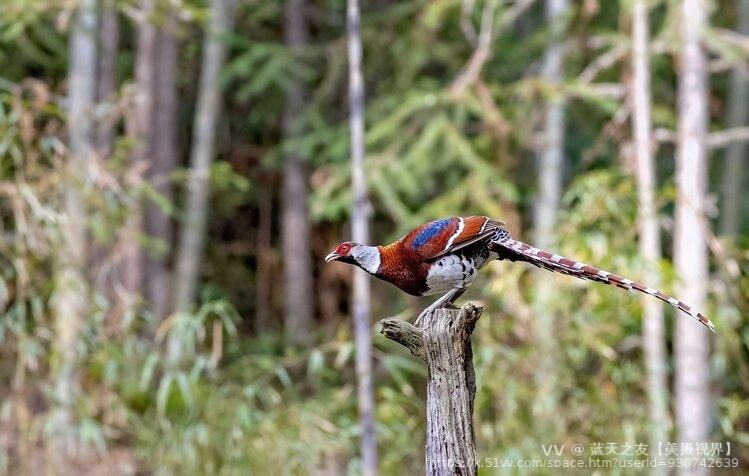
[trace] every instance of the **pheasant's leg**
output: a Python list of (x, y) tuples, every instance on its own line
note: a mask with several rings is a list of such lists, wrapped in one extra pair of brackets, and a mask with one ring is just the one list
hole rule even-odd
[(456, 288), (449, 291), (428, 307), (422, 311), (415, 321), (415, 325), (419, 327), (422, 321), (428, 314), (441, 307), (447, 302), (451, 301), (457, 294), (458, 296), (464, 292), (464, 288)]
[(455, 305), (455, 301), (461, 297), (467, 290), (468, 289), (464, 287), (462, 288), (458, 288), (458, 292), (454, 293), (456, 294), (446, 302), (443, 307), (446, 308), (453, 309), (457, 309), (460, 307)]

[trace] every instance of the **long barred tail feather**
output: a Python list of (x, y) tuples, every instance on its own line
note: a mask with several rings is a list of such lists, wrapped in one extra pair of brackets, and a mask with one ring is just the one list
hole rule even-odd
[(699, 322), (716, 334), (715, 327), (709, 319), (686, 304), (659, 291), (636, 282), (586, 264), (536, 248), (525, 243), (512, 239), (506, 230), (500, 229), (492, 238), (490, 246), (492, 250), (499, 254), (499, 259), (506, 259), (512, 261), (521, 261), (529, 263), (537, 267), (587, 280), (594, 281), (618, 287), (628, 290), (635, 290), (655, 297), (673, 306)]

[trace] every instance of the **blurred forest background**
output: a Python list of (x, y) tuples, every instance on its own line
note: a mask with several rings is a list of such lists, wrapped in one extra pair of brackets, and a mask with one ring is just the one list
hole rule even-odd
[[(350, 295), (353, 269), (321, 259), (340, 242), (350, 239), (352, 213), (374, 243), (390, 242), (425, 220), (461, 214), (484, 214), (505, 220), (515, 237), (658, 287), (700, 309), (716, 323), (716, 336), (666, 306), (611, 288), (508, 263), (492, 263), (467, 297), (486, 304), (473, 341), (478, 384), (475, 414), (479, 458), (539, 458), (544, 443), (693, 441), (731, 442), (732, 455), (749, 465), (749, 222), (747, 156), (749, 93), (749, 0), (697, 0), (373, 0), (362, 3), (360, 32), (344, 0), (0, 0), (0, 53), (0, 471), (16, 474), (311, 474), (410, 474), (423, 471), (425, 369), (418, 361), (377, 334), (376, 320), (400, 313), (413, 316), (430, 301), (411, 299), (382, 283), (372, 283), (370, 308), (361, 289), (358, 366)], [(349, 132), (349, 67), (359, 36), (363, 47), (364, 141)], [(352, 191), (352, 147), (365, 149), (363, 188)], [(374, 435), (366, 415), (361, 426), (356, 395), (366, 404), (369, 391), (374, 400)]]

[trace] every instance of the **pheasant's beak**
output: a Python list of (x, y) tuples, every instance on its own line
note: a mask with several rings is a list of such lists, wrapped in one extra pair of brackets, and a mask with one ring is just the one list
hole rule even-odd
[(341, 257), (338, 253), (334, 252), (332, 252), (325, 257), (325, 262), (328, 262), (336, 260)]

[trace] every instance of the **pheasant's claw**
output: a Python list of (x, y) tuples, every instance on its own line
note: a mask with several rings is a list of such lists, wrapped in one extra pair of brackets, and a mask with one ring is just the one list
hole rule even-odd
[(425, 308), (419, 315), (415, 321), (414, 325), (417, 327), (421, 327), (422, 322), (423, 320), (430, 311), (431, 309), (429, 308)]
[(433, 303), (428, 307), (422, 311), (418, 318), (416, 319), (415, 324), (418, 328), (422, 322), (425, 317), (432, 312), (437, 309), (443, 308), (447, 306), (452, 306), (452, 300), (463, 293), (463, 289), (453, 289), (441, 297)]

